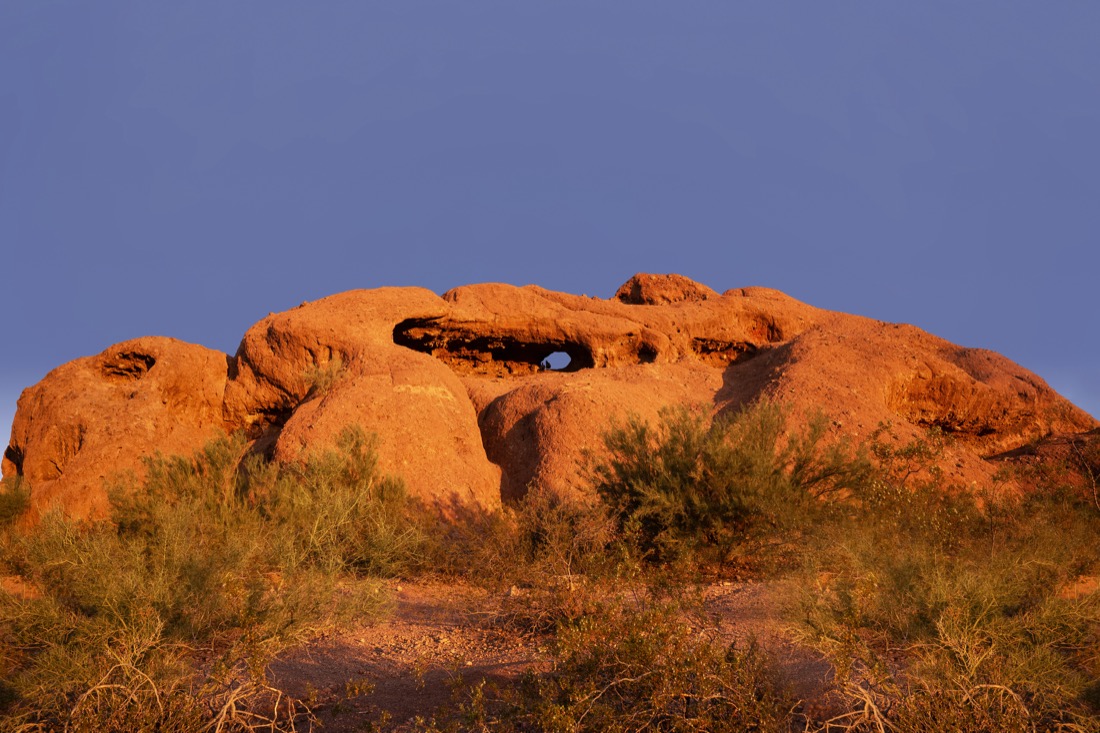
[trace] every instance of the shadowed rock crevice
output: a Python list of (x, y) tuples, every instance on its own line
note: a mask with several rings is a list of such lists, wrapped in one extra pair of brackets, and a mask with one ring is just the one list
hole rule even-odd
[(538, 415), (533, 411), (520, 419), (500, 436), (496, 437), (496, 431), (500, 426), (493, 425), (483, 417), (479, 422), (479, 426), (486, 441), (484, 445), (488, 459), (501, 468), (501, 500), (506, 503), (511, 503), (521, 500), (526, 494), (537, 474), (539, 452), (538, 447)]
[(896, 381), (888, 391), (888, 404), (901, 418), (924, 428), (937, 428), (958, 438), (985, 438), (1003, 431), (1013, 432), (1020, 429), (1033, 419), (1025, 399), (1011, 406), (1004, 401), (1003, 396), (966, 375), (959, 377), (933, 373), (923, 370), (908, 378)]
[(758, 350), (757, 346), (747, 342), (725, 341), (717, 339), (701, 338), (697, 337), (692, 340), (692, 347), (696, 356), (701, 361), (712, 366), (721, 367), (745, 361), (756, 355)]
[(23, 471), (24, 457), (23, 452), (14, 446), (9, 445), (5, 450), (3, 456), (4, 470), (3, 472), (5, 476), (9, 475), (23, 476)]
[[(444, 323), (439, 319), (431, 318), (404, 320), (393, 329), (394, 344), (434, 356), (460, 374), (504, 377), (528, 375), (549, 369), (565, 372), (574, 372), (594, 367), (595, 361), (592, 352), (586, 344), (551, 337), (542, 341), (525, 340), (512, 335), (476, 333)], [(565, 354), (569, 362), (563, 367), (555, 369), (547, 363), (554, 354)]]
[(791, 344), (781, 344), (753, 350), (751, 354), (729, 364), (722, 372), (722, 385), (713, 398), (714, 404), (720, 406), (716, 412), (717, 416), (730, 416), (745, 408), (754, 401), (767, 395), (769, 387), (777, 383), (790, 359), (792, 350)]
[(254, 422), (248, 425), (245, 431), (246, 437), (253, 442), (251, 452), (261, 455), (268, 459), (273, 457), (276, 444), (283, 429), (294, 413), (294, 407), (286, 408), (273, 408), (258, 413)]
[(102, 370), (104, 377), (114, 381), (132, 381), (142, 379), (156, 363), (156, 359), (151, 355), (138, 352), (119, 352), (104, 359)]

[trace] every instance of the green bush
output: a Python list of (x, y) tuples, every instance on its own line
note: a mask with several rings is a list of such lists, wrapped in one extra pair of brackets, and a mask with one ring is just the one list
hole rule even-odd
[(0, 481), (0, 527), (4, 527), (12, 523), (28, 509), (30, 501), (30, 494), (29, 489), (20, 478)]
[(253, 458), (241, 462), (247, 444), (238, 436), (212, 442), (191, 459), (158, 457), (149, 461), (143, 482), (125, 481), (112, 490), (113, 521), (82, 525), (57, 514), (47, 515), (32, 532), (8, 532), (1, 560), (7, 572), (18, 574), (34, 592), (18, 596), (0, 593), (0, 630), (4, 665), (3, 686), (9, 693), (6, 723), (22, 722), (48, 728), (119, 730), (195, 730), (195, 720), (221, 721), (225, 730), (244, 730), (261, 722), (275, 730), (292, 729), (302, 709), (284, 698), (266, 723), (256, 713), (259, 702), (280, 697), (265, 685), (262, 669), (276, 651), (348, 614), (368, 618), (385, 610), (385, 596), (370, 575), (394, 573), (418, 561), (419, 531), (407, 516), (411, 508), (400, 482), (378, 475), (371, 443), (359, 429), (341, 435), (338, 450), (310, 458), (304, 465), (281, 468)]
[(644, 731), (734, 733), (789, 730), (791, 701), (785, 698), (763, 653), (753, 644), (741, 649), (720, 644), (707, 630), (709, 623), (696, 606), (661, 594), (644, 593), (640, 596), (607, 597), (579, 617), (560, 622), (551, 651), (551, 668), (543, 673), (528, 672), (517, 684), (501, 689), (482, 682), (459, 690), (460, 700), (455, 718), (442, 725), (433, 722), (418, 729), (428, 731), (536, 731), (548, 733), (640, 732)]
[(614, 521), (602, 504), (563, 497), (542, 488), (532, 488), (519, 502), (501, 512), (469, 514), (456, 523), (445, 527), (442, 537), (433, 544), (431, 566), (438, 572), (448, 573), (491, 590), (502, 601), (493, 611), (496, 622), (524, 631), (550, 632), (564, 619), (576, 619), (598, 598), (614, 592), (614, 587), (628, 581), (636, 565), (628, 547), (620, 540)]
[(558, 631), (553, 670), (545, 676), (529, 676), (520, 689), (513, 713), (517, 721), (539, 730), (560, 731), (763, 731), (785, 729), (788, 706), (776, 686), (762, 654), (753, 646), (743, 650), (722, 647), (701, 630), (705, 620), (684, 618), (684, 609), (674, 602), (657, 600), (644, 603), (641, 608), (621, 603), (609, 605)]
[[(1079, 731), (1100, 729), (1095, 699), (1100, 671), (1100, 595), (1094, 592), (1074, 596), (1065, 591), (1079, 576), (1100, 573), (1100, 516), (1088, 505), (1053, 491), (1036, 493), (1019, 501), (985, 499), (981, 507), (972, 495), (952, 491), (909, 459), (926, 460), (930, 437), (890, 453), (873, 451), (885, 464), (876, 479), (864, 485), (846, 516), (823, 526), (807, 549), (806, 569), (795, 609), (805, 634), (837, 666), (840, 685), (852, 702), (854, 711), (834, 721), (826, 730)], [(920, 474), (924, 477), (905, 486), (907, 478)]]
[(688, 555), (727, 561), (739, 546), (759, 551), (759, 544), (813, 525), (828, 507), (821, 499), (865, 480), (868, 468), (864, 458), (852, 455), (843, 441), (825, 445), (825, 420), (818, 416), (805, 427), (785, 435), (788, 419), (785, 409), (765, 400), (728, 417), (712, 420), (700, 409), (681, 407), (664, 410), (656, 427), (632, 418), (603, 435), (608, 457), (597, 461), (591, 469), (591, 481), (597, 493), (607, 503), (624, 532), (636, 538), (642, 550), (655, 560), (665, 561)]
[(348, 430), (339, 437), (336, 451), (310, 456), (304, 464), (279, 467), (254, 459), (245, 463), (241, 492), (269, 523), (279, 528), (281, 561), (290, 566), (316, 566), (331, 570), (352, 571), (382, 576), (395, 576), (421, 563), (427, 539), (402, 482), (396, 478), (379, 476), (373, 440), (360, 430)]
[(339, 355), (335, 355), (326, 364), (316, 364), (303, 372), (303, 379), (308, 387), (306, 399), (311, 399), (326, 396), (346, 375), (346, 369), (343, 360)]

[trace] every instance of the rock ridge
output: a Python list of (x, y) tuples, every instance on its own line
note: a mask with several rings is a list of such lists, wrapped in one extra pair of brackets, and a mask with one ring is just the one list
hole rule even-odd
[(124, 471), (142, 472), (143, 458), (154, 453), (189, 454), (223, 431), (244, 430), (254, 450), (286, 462), (330, 446), (344, 428), (354, 423), (378, 434), (380, 467), (403, 477), (413, 495), (442, 507), (494, 508), (538, 485), (565, 494), (583, 494), (582, 461), (585, 451), (599, 451), (602, 430), (630, 413), (653, 420), (667, 404), (702, 404), (721, 414), (764, 396), (789, 404), (795, 417), (821, 410), (831, 419), (833, 432), (860, 441), (885, 421), (905, 440), (935, 425), (955, 438), (943, 465), (950, 478), (964, 485), (988, 481), (997, 467), (984, 458), (1010, 451), (1047, 434), (1091, 431), (1098, 422), (1054, 392), (1042, 379), (994, 352), (957, 346), (911, 326), (818, 309), (777, 291), (754, 286), (718, 292), (679, 275), (637, 274), (608, 300), (495, 283), (457, 287), (441, 296), (419, 287), (347, 291), (265, 317), (246, 331), (234, 356), (164, 337), (137, 338), (60, 366), (21, 395), (3, 463), (4, 477), (21, 476), (29, 483), (34, 511), (56, 504), (76, 516), (103, 516), (108, 507), (103, 483)]

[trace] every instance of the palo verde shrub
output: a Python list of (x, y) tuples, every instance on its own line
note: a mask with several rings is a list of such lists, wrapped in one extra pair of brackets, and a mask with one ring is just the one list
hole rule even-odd
[(372, 445), (360, 429), (341, 435), (338, 450), (310, 458), (304, 465), (281, 468), (251, 458), (239, 469), (246, 444), (239, 436), (214, 441), (191, 459), (158, 457), (149, 461), (143, 482), (127, 481), (112, 490), (113, 521), (85, 525), (51, 513), (31, 532), (8, 531), (0, 559), (7, 573), (19, 575), (29, 591), (20, 595), (0, 594), (3, 685), (9, 696), (3, 724), (19, 729), (194, 731), (210, 724), (221, 730), (249, 730), (260, 723), (272, 730), (292, 730), (303, 708), (267, 686), (262, 671), (275, 651), (346, 614), (369, 618), (384, 609), (385, 597), (369, 575), (393, 573), (415, 561), (419, 538), (400, 517), (410, 508), (400, 482), (378, 475)]
[(739, 733), (789, 730), (791, 701), (785, 698), (763, 653), (754, 644), (743, 648), (722, 645), (707, 629), (710, 623), (693, 604), (661, 594), (644, 593), (640, 596), (609, 596), (579, 617), (560, 621), (552, 646), (550, 669), (542, 673), (529, 672), (516, 684), (500, 689), (484, 682), (458, 690), (463, 696), (454, 719), (415, 728), (424, 731), (479, 731), (565, 733), (690, 732)]
[(0, 528), (9, 525), (25, 512), (29, 505), (30, 492), (21, 479), (16, 478), (0, 481)]
[(521, 688), (516, 717), (540, 730), (553, 731), (745, 731), (784, 730), (788, 707), (776, 687), (763, 657), (754, 646), (743, 650), (722, 647), (683, 616), (683, 609), (673, 602), (655, 601), (638, 608), (615, 603), (558, 631), (554, 667), (548, 675), (528, 678)]
[(519, 631), (551, 632), (561, 620), (576, 618), (595, 600), (630, 578), (637, 565), (627, 545), (621, 541), (614, 521), (603, 504), (562, 497), (549, 490), (533, 487), (520, 501), (498, 513), (470, 513), (460, 521), (442, 528), (446, 536), (432, 545), (432, 568), (487, 588), (501, 601), (495, 612), (496, 621)]
[(787, 414), (780, 406), (763, 400), (735, 414), (711, 420), (702, 409), (682, 407), (665, 409), (655, 427), (632, 417), (603, 435), (608, 457), (593, 464), (590, 478), (600, 497), (607, 503), (625, 533), (636, 538), (640, 547), (652, 560), (667, 561), (684, 555), (728, 561), (736, 548), (773, 541), (778, 535), (813, 525), (829, 506), (820, 500), (864, 480), (868, 467), (862, 456), (853, 456), (844, 442), (825, 444), (825, 419), (817, 418), (786, 436)]
[(1077, 577), (1100, 573), (1100, 513), (1084, 501), (1071, 501), (1057, 492), (1040, 492), (1016, 501), (986, 497), (981, 507), (973, 495), (948, 488), (919, 463), (934, 459), (941, 436), (935, 434), (896, 449), (871, 448), (882, 464), (876, 479), (865, 484), (846, 514), (821, 527), (809, 549), (796, 611), (807, 639), (834, 662), (842, 690), (849, 696), (854, 710), (832, 721), (825, 730), (850, 731), (1095, 731), (1100, 729), (1095, 698), (1100, 677), (1100, 595), (1093, 590), (1073, 591)]

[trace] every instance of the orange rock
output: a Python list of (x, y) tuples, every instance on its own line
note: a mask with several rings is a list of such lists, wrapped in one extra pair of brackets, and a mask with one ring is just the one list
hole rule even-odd
[(3, 466), (4, 475), (21, 474), (31, 487), (31, 503), (36, 513), (56, 504), (77, 516), (103, 516), (107, 510), (104, 482), (124, 471), (142, 471), (141, 457), (157, 452), (188, 455), (224, 430), (222, 403), (226, 380), (226, 354), (168, 338), (146, 337), (117, 344), (96, 356), (81, 358), (60, 366), (21, 394)]
[(639, 273), (623, 284), (615, 294), (615, 298), (625, 303), (639, 305), (659, 305), (684, 301), (695, 301), (717, 296), (716, 292), (707, 287), (680, 275), (675, 274), (659, 275)]
[(586, 454), (602, 452), (602, 434), (615, 421), (622, 424), (630, 414), (652, 422), (657, 420), (661, 408), (675, 404), (708, 403), (722, 385), (721, 371), (709, 368), (703, 370), (682, 364), (627, 366), (616, 369), (595, 369), (573, 374), (543, 373), (524, 379), (521, 384), (489, 403), (481, 413), (480, 423), (488, 457), (503, 468), (501, 488), (503, 499), (510, 500), (522, 497), (529, 486), (545, 487), (560, 495), (582, 498), (586, 495), (584, 464)]
[(102, 480), (116, 470), (140, 469), (140, 458), (153, 452), (190, 453), (219, 429), (244, 429), (257, 449), (286, 462), (330, 446), (343, 428), (355, 423), (379, 435), (380, 468), (401, 475), (414, 495), (445, 507), (454, 504), (492, 508), (538, 484), (565, 493), (585, 492), (582, 465), (587, 451), (601, 451), (601, 435), (612, 419), (634, 413), (652, 420), (665, 404), (710, 404), (716, 413), (734, 410), (764, 395), (789, 404), (796, 418), (819, 410), (831, 418), (834, 433), (862, 440), (888, 420), (903, 441), (935, 425), (955, 438), (943, 466), (957, 484), (985, 483), (997, 466), (986, 459), (1051, 432), (1070, 433), (1094, 429), (1096, 421), (1057, 395), (1041, 379), (997, 354), (958, 347), (915, 328), (821, 310), (764, 287), (716, 292), (680, 276), (638, 274), (608, 300), (500, 284), (463, 286), (440, 296), (417, 287), (345, 292), (263, 319), (247, 331), (234, 358), (167, 339), (139, 339), (63, 366), (23, 393), (4, 463), (4, 475), (21, 474), (31, 483), (36, 508), (56, 500), (78, 515), (103, 511)]
[(448, 304), (432, 292), (416, 288), (387, 288), (338, 294), (264, 319), (247, 331), (235, 357), (235, 371), (225, 393), (226, 422), (247, 430), (260, 446), (281, 461), (298, 460), (308, 452), (332, 447), (343, 428), (357, 424), (379, 435), (379, 466), (382, 471), (402, 476), (414, 496), (445, 506), (454, 503), (491, 508), (500, 506), (500, 469), (485, 456), (473, 406), (459, 378), (440, 361), (394, 344), (394, 327), (406, 320), (440, 318), (448, 312)]

